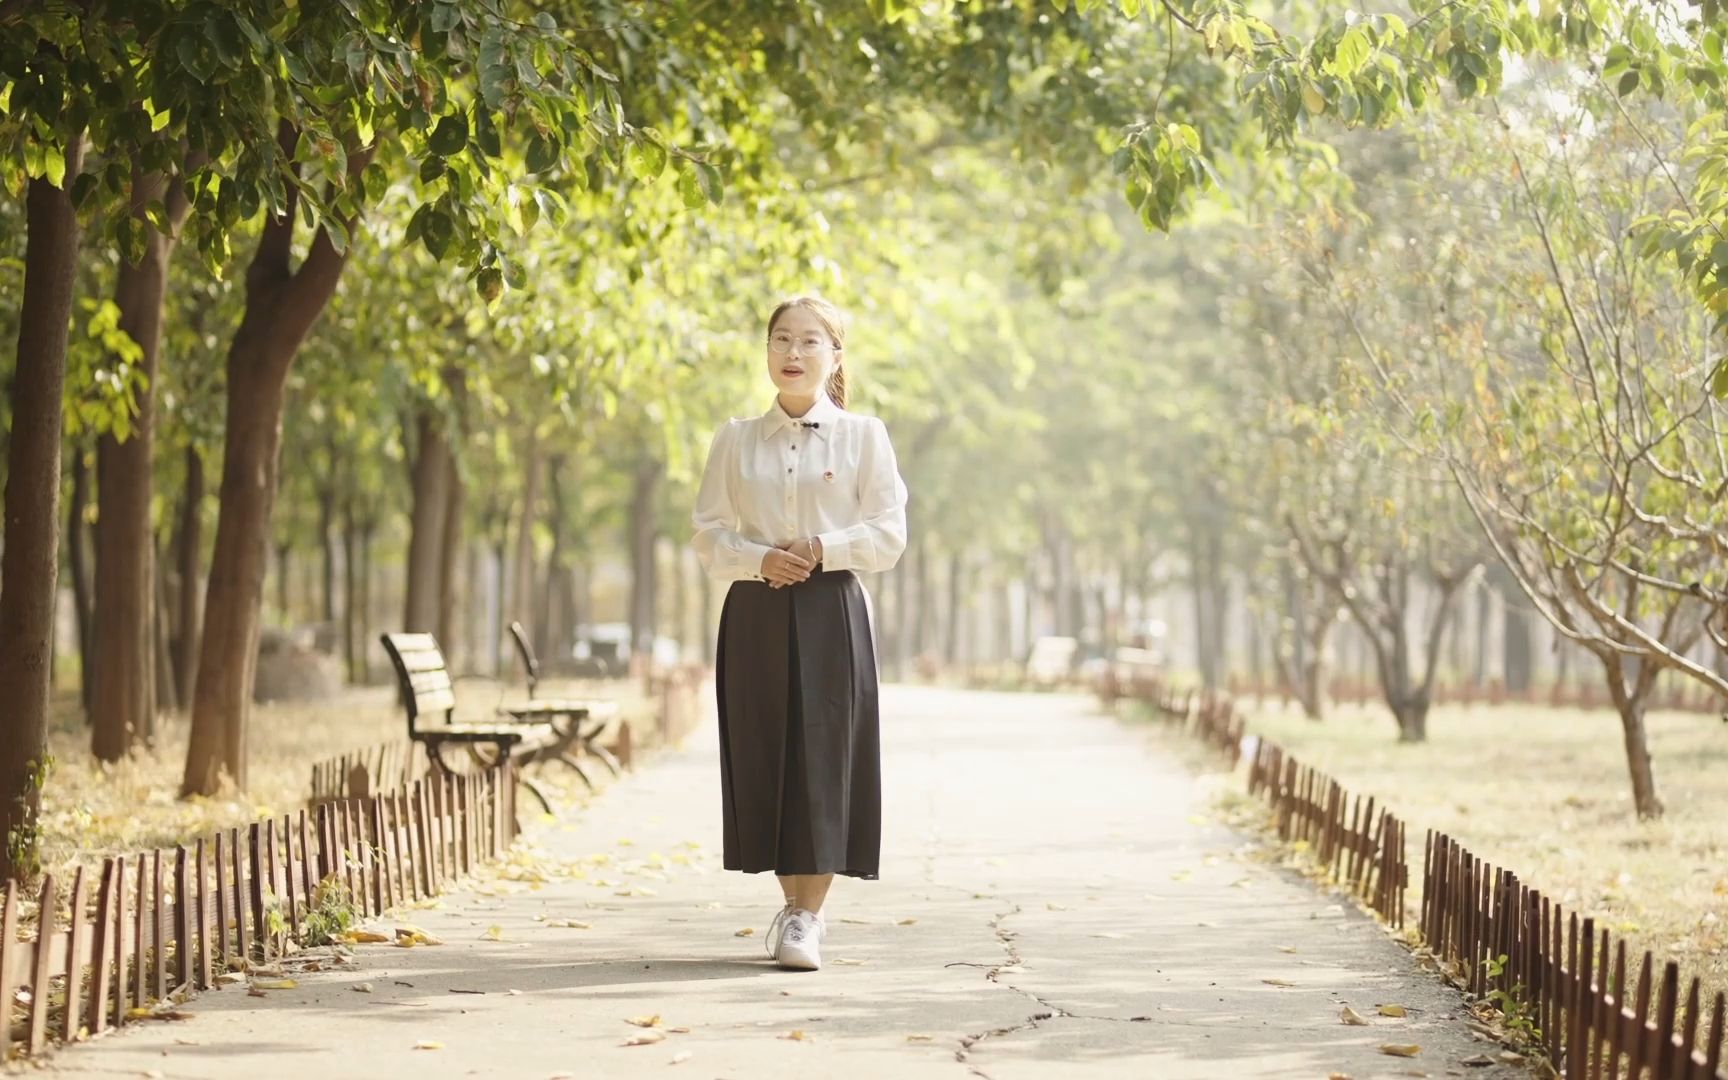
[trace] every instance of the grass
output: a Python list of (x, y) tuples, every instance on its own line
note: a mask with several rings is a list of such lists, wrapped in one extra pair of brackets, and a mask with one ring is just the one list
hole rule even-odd
[(1413, 905), (1418, 902), (1424, 830), (1447, 832), (1480, 857), (1518, 874), (1523, 882), (1623, 937), (1633, 955), (1649, 948), (1659, 960), (1678, 959), (1687, 975), (1699, 974), (1710, 989), (1728, 989), (1728, 728), (1714, 716), (1652, 712), (1648, 721), (1658, 789), (1668, 809), (1659, 821), (1640, 822), (1634, 813), (1618, 718), (1613, 712), (1521, 706), (1446, 706), (1432, 711), (1427, 744), (1398, 745), (1392, 720), (1383, 708), (1338, 705), (1323, 723), (1308, 722), (1297, 710), (1242, 701), (1251, 732), (1273, 739), (1304, 762), (1330, 774), (1354, 794), (1373, 795), (1406, 820), (1409, 831)]
[[(75, 868), (98, 869), (106, 857), (168, 847), (226, 828), (299, 809), (307, 797), (313, 762), (407, 736), (404, 721), (391, 686), (349, 689), (334, 699), (313, 703), (254, 706), (250, 723), (249, 783), (246, 792), (229, 791), (212, 798), (178, 799), (189, 726), (184, 716), (164, 716), (153, 746), (115, 764), (100, 764), (90, 755), (88, 730), (74, 696), (55, 699), (49, 742), (55, 763), (45, 790), (43, 865), (67, 891)], [(620, 699), (639, 745), (654, 730), (652, 708), (637, 681), (543, 683), (541, 697), (586, 696)], [(483, 719), (500, 692), (477, 684), (458, 691), (466, 706), (458, 718)], [(561, 798), (580, 798), (577, 788), (561, 778), (546, 786)], [(525, 697), (522, 689), (504, 689), (509, 701)]]

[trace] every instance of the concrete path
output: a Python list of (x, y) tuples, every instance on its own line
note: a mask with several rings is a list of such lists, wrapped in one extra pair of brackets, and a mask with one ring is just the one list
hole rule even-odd
[[(360, 946), (358, 970), (310, 975), (262, 1000), (234, 987), (193, 999), (190, 1021), (145, 1024), (57, 1055), (48, 1071), (77, 1076), (247, 1077), (632, 1077), (652, 1075), (745, 1078), (1160, 1078), (1525, 1076), (1513, 1066), (1462, 1064), (1498, 1050), (1468, 1032), (1459, 998), (1423, 972), (1371, 921), (1286, 871), (1245, 857), (1246, 840), (1210, 820), (1193, 778), (1148, 748), (1148, 734), (1100, 714), (1088, 699), (887, 687), (884, 697), (886, 808), (883, 881), (836, 883), (822, 972), (781, 973), (763, 955), (761, 937), (778, 903), (774, 880), (719, 870), (718, 771), (711, 728), (615, 786), (576, 820), (537, 829), (538, 854), (509, 868), (521, 881), (479, 886), (405, 917), (443, 939), (443, 947)], [(625, 1021), (659, 1015), (662, 1042), (623, 1046), (645, 1030)], [(1344, 1003), (1374, 1020), (1365, 1028), (1339, 1022)], [(1384, 1043), (1420, 1045), (1414, 1059), (1380, 1054)], [(1407, 1020), (1374, 1016), (1385, 1002), (1408, 1007)]]

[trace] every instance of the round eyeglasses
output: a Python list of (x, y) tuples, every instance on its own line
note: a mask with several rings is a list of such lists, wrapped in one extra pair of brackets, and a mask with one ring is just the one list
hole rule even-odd
[(818, 336), (811, 336), (795, 339), (788, 335), (776, 334), (769, 337), (768, 344), (769, 351), (778, 355), (790, 354), (796, 346), (801, 353), (808, 354), (837, 347), (831, 342)]

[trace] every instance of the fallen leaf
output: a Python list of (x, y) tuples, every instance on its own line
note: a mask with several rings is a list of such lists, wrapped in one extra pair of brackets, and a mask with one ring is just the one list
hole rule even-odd
[(405, 947), (410, 947), (418, 945), (442, 945), (443, 941), (415, 926), (402, 926), (395, 929), (396, 946)]
[(855, 966), (865, 964), (864, 960), (848, 958), (835, 958), (832, 962), (840, 965)]
[(689, 1033), (691, 1029), (686, 1026), (679, 1026), (675, 1027), (666, 1028), (666, 1030), (671, 1033), (678, 1033), (682, 1034)]
[(933, 1036), (928, 1034), (912, 1034), (905, 1037), (907, 1042), (929, 1042), (933, 1040)]
[(564, 919), (560, 920), (552, 920), (547, 923), (548, 926), (564, 928), (581, 929), (592, 929), (592, 924), (588, 922), (574, 919)]
[(1328, 1074), (1327, 1080), (1352, 1080), (1352, 1078), (1349, 1074), (1338, 1072), (1332, 1072)]
[(1342, 1008), (1340, 1016), (1341, 1021), (1346, 1025), (1353, 1026), (1367, 1026), (1370, 1022), (1347, 1005)]
[(809, 1041), (809, 1037), (800, 1029), (794, 1029), (779, 1037), (780, 1039), (795, 1041)]
[(645, 1028), (656, 1028), (661, 1026), (661, 1016), (657, 1014), (627, 1018), (625, 1022), (638, 1027)]
[(897, 920), (896, 925), (905, 926), (914, 925), (918, 920), (914, 917), (908, 917)]
[(645, 1030), (625, 1040), (620, 1045), (628, 1047), (635, 1046), (651, 1045), (665, 1040), (666, 1035), (663, 1031), (655, 1030)]
[(1047, 910), (1054, 911), (1064, 911), (1071, 910), (1070, 908), (1064, 905), (1049, 901), (1047, 901), (1046, 904)]
[(1171, 880), (1177, 882), (1184, 882), (1188, 880), (1192, 877), (1192, 871), (1187, 869), (1175, 872), (1170, 875)]
[(1378, 1007), (1378, 1014), (1384, 1017), (1402, 1018), (1408, 1015), (1407, 1009), (1401, 1005), (1393, 1004), (1383, 1004)]
[(351, 943), (387, 943), (392, 939), (384, 934), (368, 930), (351, 930), (341, 935), (341, 940)]
[(482, 935), (484, 939), (492, 941), (503, 941), (503, 931), (501, 926), (494, 924), (489, 927), (487, 931)]
[(868, 925), (873, 924), (874, 920), (864, 918), (852, 917), (843, 917), (839, 920), (843, 923), (863, 925)]
[(1278, 946), (1279, 951), (1289, 954), (1294, 954), (1298, 952), (1297, 947), (1291, 946)]
[(1277, 978), (1263, 978), (1261, 981), (1265, 984), (1277, 987), (1295, 987), (1297, 984), (1288, 980)]
[(369, 982), (363, 982), (352, 985), (350, 989), (355, 992), (366, 993), (372, 993), (374, 989), (373, 984)]
[(262, 990), (278, 990), (295, 989), (298, 985), (296, 980), (289, 978), (279, 979), (257, 979), (252, 982), (251, 987)]
[(1402, 1057), (1416, 1057), (1422, 1049), (1416, 1044), (1382, 1044), (1378, 1049), (1383, 1054)]
[(434, 1040), (421, 1040), (415, 1044), (414, 1049), (419, 1050), (440, 1050), (444, 1048), (444, 1043)]
[(754, 929), (749, 927), (736, 930), (734, 936), (739, 937), (750, 937), (754, 935)]
[(1479, 1054), (1469, 1058), (1463, 1059), (1460, 1064), (1471, 1067), (1486, 1067), (1495, 1064), (1495, 1060), (1484, 1054)]
[(693, 1055), (692, 1051), (684, 1050), (676, 1054), (670, 1059), (668, 1063), (674, 1065), (680, 1064), (690, 1059)]

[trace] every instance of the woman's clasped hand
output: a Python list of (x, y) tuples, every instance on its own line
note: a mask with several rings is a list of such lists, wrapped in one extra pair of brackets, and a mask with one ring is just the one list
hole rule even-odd
[(764, 557), (761, 569), (762, 577), (774, 588), (801, 583), (809, 578), (820, 555), (819, 541), (800, 541), (769, 551)]

